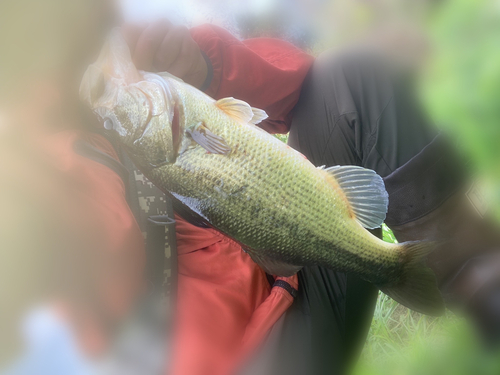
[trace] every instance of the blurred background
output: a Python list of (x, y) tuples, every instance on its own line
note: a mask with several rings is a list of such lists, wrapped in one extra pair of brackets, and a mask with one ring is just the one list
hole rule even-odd
[[(326, 50), (348, 48), (355, 45), (378, 46), (407, 67), (417, 79), (419, 93), (430, 117), (437, 126), (450, 135), (468, 160), (478, 182), (481, 211), (500, 219), (500, 0), (206, 0), (122, 0), (124, 18), (129, 21), (141, 22), (160, 17), (170, 18), (171, 22), (194, 26), (204, 23), (212, 23), (223, 27), (242, 39), (256, 37), (272, 37), (284, 39), (317, 56)], [(439, 375), (500, 375), (500, 352), (485, 349), (464, 319), (450, 313), (442, 318), (431, 318), (409, 311), (386, 296), (380, 295), (369, 336), (359, 363), (354, 371), (354, 375), (411, 375), (416, 374)], [(36, 51), (37, 41), (14, 61), (29, 61), (29, 53)], [(40, 1), (38, 10), (33, 10), (33, 17), (51, 10), (47, 3)], [(3, 84), (8, 84), (13, 70), (7, 69), (0, 73)], [(384, 240), (391, 242), (396, 241), (389, 229), (384, 227)], [(8, 46), (11, 36), (1, 32), (0, 37), (2, 44)], [(54, 30), (54, 35), (47, 33), (46, 38), (60, 37), (60, 30)], [(4, 20), (0, 13), (0, 24), (14, 21)], [(53, 56), (52, 52), (45, 51), (47, 56)], [(0, 116), (0, 131), (3, 125)]]

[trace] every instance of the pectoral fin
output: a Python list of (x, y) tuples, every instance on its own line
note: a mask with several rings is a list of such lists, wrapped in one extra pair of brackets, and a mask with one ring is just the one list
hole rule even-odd
[(231, 149), (223, 138), (211, 132), (203, 123), (199, 123), (193, 130), (188, 131), (191, 136), (193, 140), (209, 152), (215, 154), (228, 154), (231, 150)]
[(245, 123), (257, 124), (259, 123), (268, 117), (265, 111), (259, 109), (253, 108), (247, 103), (243, 101), (230, 97), (221, 99), (216, 102), (216, 106), (227, 114), (232, 117), (238, 121)]

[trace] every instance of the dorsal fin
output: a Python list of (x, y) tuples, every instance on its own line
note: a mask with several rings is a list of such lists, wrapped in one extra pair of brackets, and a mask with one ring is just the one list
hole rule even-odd
[(246, 123), (250, 121), (253, 117), (253, 112), (251, 106), (247, 103), (243, 101), (230, 97), (221, 99), (216, 102), (216, 106), (230, 116), (234, 118), (239, 121)]
[(268, 117), (265, 111), (259, 109), (253, 108), (247, 103), (241, 100), (230, 97), (218, 100), (215, 104), (218, 108), (224, 111), (224, 112), (238, 121), (245, 123), (257, 124), (259, 123)]
[(365, 228), (370, 229), (379, 228), (385, 219), (388, 207), (388, 195), (382, 178), (372, 170), (356, 166), (334, 166), (324, 170), (335, 178), (346, 197), (356, 218)]

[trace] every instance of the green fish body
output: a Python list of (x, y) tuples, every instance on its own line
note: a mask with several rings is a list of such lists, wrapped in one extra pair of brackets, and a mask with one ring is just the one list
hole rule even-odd
[(110, 39), (97, 62), (89, 68), (82, 83), (81, 94), (103, 121), (106, 127), (115, 131), (121, 143), (138, 168), (154, 183), (177, 202), (181, 211), (208, 224), (241, 244), (243, 249), (268, 273), (283, 276), (293, 275), (302, 267), (317, 265), (341, 271), (354, 273), (380, 287), (383, 291), (410, 308), (435, 315), (442, 309), (442, 302), (433, 274), (422, 261), (431, 249), (428, 243), (388, 244), (364, 229), (379, 227), (385, 218), (388, 200), (382, 179), (375, 172), (354, 166), (317, 168), (300, 154), (255, 125), (266, 117), (263, 111), (251, 108), (247, 103), (231, 98), (217, 101), (169, 74), (154, 74), (137, 71), (131, 62), (130, 55), (123, 41), (116, 37)]

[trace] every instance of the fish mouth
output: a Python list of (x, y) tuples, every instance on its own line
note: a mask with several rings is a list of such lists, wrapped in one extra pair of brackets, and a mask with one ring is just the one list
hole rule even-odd
[(175, 162), (182, 144), (183, 134), (183, 113), (182, 102), (175, 92), (162, 75), (138, 70), (133, 63), (128, 46), (119, 31), (114, 30), (107, 39), (96, 62), (89, 66), (82, 79), (80, 90), (81, 97), (101, 119), (104, 128), (116, 131), (121, 138), (131, 147), (140, 144), (142, 140), (146, 140), (157, 127), (156, 117), (161, 116), (160, 121), (164, 121), (164, 141), (166, 141), (167, 157), (169, 162)]
[(80, 86), (80, 97), (94, 109), (101, 107), (105, 107), (111, 110), (115, 103), (116, 97), (115, 91), (117, 87), (125, 87), (140, 82), (143, 78), (141, 72), (139, 72), (133, 63), (129, 47), (118, 29), (113, 29), (107, 37), (95, 62), (88, 67), (83, 76)]
[(79, 90), (80, 98), (85, 102), (93, 109), (95, 105), (103, 95), (106, 87), (106, 83), (104, 73), (96, 64), (91, 64), (87, 69), (84, 75), (83, 75)]

